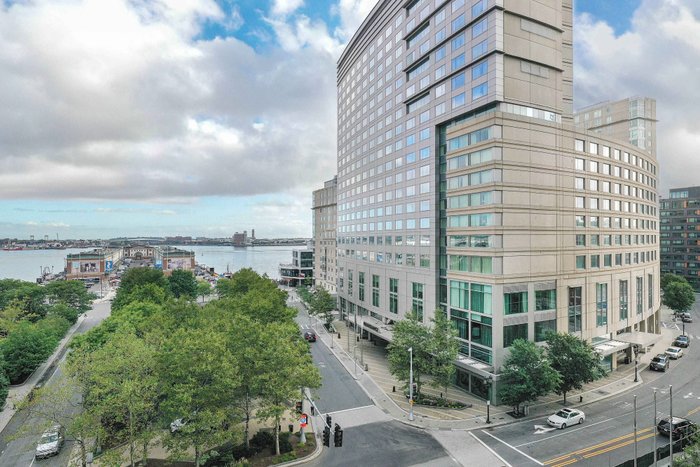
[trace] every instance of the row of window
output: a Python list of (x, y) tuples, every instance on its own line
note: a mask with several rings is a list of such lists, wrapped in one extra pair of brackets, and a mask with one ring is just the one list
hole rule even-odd
[(378, 236), (350, 237), (348, 236), (338, 237), (337, 242), (340, 245), (380, 245), (413, 246), (430, 246), (431, 243), (429, 235), (398, 235), (394, 236), (389, 235), (385, 236)]
[(410, 219), (400, 219), (392, 221), (384, 221), (338, 226), (338, 233), (374, 232), (375, 231), (380, 232), (385, 231), (400, 230), (429, 229), (431, 225), (431, 218)]
[(337, 251), (337, 256), (353, 259), (384, 264), (395, 264), (400, 266), (413, 267), (417, 267), (426, 269), (430, 268), (430, 254), (403, 253), (389, 252), (379, 252), (364, 250), (343, 249)]
[[(629, 234), (625, 235), (615, 234), (616, 235), (608, 234), (601, 235), (597, 234), (590, 234), (588, 237), (588, 245), (593, 246), (602, 246), (623, 245), (656, 244), (656, 235), (641, 235), (637, 234), (633, 235)], [(584, 234), (575, 234), (575, 242), (576, 246), (586, 246), (587, 244), (586, 240), (587, 236)]]
[[(590, 260), (587, 265), (587, 255), (576, 255), (575, 260), (575, 265), (576, 269), (583, 270), (590, 268), (613, 267), (613, 260), (615, 266), (628, 265), (656, 261), (657, 257), (656, 249), (651, 251), (630, 253), (602, 254), (604, 255), (596, 254), (589, 256)], [(624, 264), (623, 261), (623, 254), (624, 256)], [(601, 262), (602, 255), (602, 264)]]
[[(588, 160), (588, 172), (622, 178), (640, 183), (655, 188), (656, 186), (656, 182), (655, 178), (645, 174), (640, 171), (631, 170), (627, 168), (591, 160)], [(581, 158), (575, 158), (575, 169), (578, 171), (586, 171), (586, 160)]]
[(586, 152), (590, 154), (606, 157), (636, 166), (655, 175), (656, 173), (656, 167), (654, 164), (640, 156), (616, 149), (611, 149), (610, 147), (593, 142), (588, 142), (588, 151), (586, 151), (586, 141), (578, 139), (576, 139), (574, 145), (575, 150), (579, 152)]

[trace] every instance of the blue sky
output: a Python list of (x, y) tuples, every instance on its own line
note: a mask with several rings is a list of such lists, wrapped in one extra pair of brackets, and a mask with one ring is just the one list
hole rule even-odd
[[(186, 235), (219, 237), (255, 228), (258, 237), (311, 236), (311, 192), (335, 175), (335, 63), (345, 44), (376, 0), (188, 0), (76, 0), (64, 2), (41, 0), (6, 2), (0, 5), (0, 173), (0, 237), (92, 238), (131, 235)], [(700, 119), (690, 102), (699, 96), (677, 97), (672, 90), (697, 78), (688, 64), (700, 61), (696, 38), (700, 37), (700, 8), (695, 0), (575, 0), (575, 106), (640, 94), (657, 97), (660, 120), (669, 127), (658, 137), (668, 170), (662, 170), (662, 187), (694, 183), (688, 171), (689, 149), (700, 145), (700, 131), (690, 123)]]

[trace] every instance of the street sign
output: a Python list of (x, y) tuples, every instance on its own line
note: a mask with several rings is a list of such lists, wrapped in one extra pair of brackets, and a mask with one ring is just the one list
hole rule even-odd
[(301, 414), (299, 420), (301, 428), (302, 427), (306, 427), (308, 423), (308, 416), (306, 413), (302, 413), (304, 414)]

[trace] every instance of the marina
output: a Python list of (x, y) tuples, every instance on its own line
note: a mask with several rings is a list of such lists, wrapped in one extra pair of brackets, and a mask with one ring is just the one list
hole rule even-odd
[[(229, 246), (219, 246), (189, 245), (183, 248), (194, 252), (196, 263), (202, 267), (213, 268), (217, 273), (222, 274), (228, 271), (232, 273), (242, 268), (251, 268), (260, 274), (267, 274), (270, 278), (279, 279), (279, 264), (288, 262), (293, 250), (303, 249), (303, 246), (275, 246), (236, 248)], [(46, 273), (57, 274), (65, 269), (67, 255), (80, 253), (86, 250), (78, 248), (59, 250), (48, 249), (42, 250), (0, 250), (0, 279), (10, 278), (33, 282), (39, 277)]]

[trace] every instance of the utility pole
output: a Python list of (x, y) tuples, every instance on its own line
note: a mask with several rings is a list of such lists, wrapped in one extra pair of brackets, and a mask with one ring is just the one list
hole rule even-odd
[(634, 450), (634, 461), (633, 463), (634, 467), (637, 467), (637, 456), (638, 458), (637, 451), (637, 395), (634, 395)]
[(414, 421), (413, 402), (414, 404), (413, 398), (414, 394), (413, 393), (413, 368), (412, 347), (408, 349), (410, 358), (409, 392), (409, 403), (410, 407), (409, 414), (409, 421)]
[(673, 467), (673, 436), (674, 432), (673, 417), (672, 391), (672, 385), (669, 385), (670, 405), (670, 418), (669, 422), (670, 436), (670, 467)]
[[(654, 408), (654, 414), (653, 429), (656, 429), (657, 421), (657, 391), (655, 388), (653, 392)], [(653, 436), (653, 466), (656, 467), (657, 463), (657, 455), (656, 436)]]

